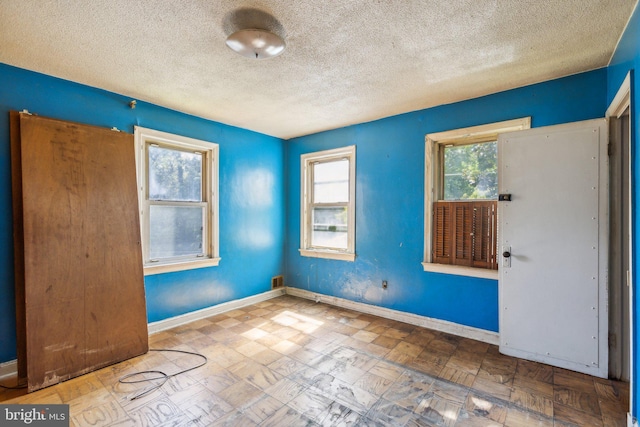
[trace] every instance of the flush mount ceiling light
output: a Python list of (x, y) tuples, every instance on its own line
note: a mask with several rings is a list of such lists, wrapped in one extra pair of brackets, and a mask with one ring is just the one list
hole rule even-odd
[(256, 29), (242, 29), (231, 34), (226, 41), (227, 46), (239, 54), (252, 59), (266, 59), (278, 56), (285, 50), (285, 41), (279, 36), (266, 30)]

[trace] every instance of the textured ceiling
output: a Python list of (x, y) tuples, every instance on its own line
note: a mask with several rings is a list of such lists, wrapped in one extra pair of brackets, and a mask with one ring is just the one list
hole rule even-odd
[[(422, 1), (346, 0), (342, 1), (314, 0), (134, 0), (0, 0), (0, 62), (75, 81), (213, 120), (283, 138), (289, 138), (461, 100), (606, 66), (638, 0), (426, 0)], [(281, 56), (267, 60), (252, 60), (237, 55), (225, 45), (226, 36), (243, 25), (261, 26), (283, 35), (288, 47)]]

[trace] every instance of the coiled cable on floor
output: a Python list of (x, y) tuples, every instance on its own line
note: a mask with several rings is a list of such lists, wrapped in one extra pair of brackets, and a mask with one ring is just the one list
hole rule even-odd
[[(129, 400), (135, 400), (145, 396), (159, 389), (171, 378), (198, 368), (206, 364), (208, 360), (207, 357), (199, 353), (191, 352), (183, 350), (163, 349), (149, 349), (149, 351), (164, 352), (172, 352), (196, 356), (202, 358), (202, 362), (196, 365), (172, 374), (166, 374), (165, 372), (157, 370), (149, 370), (132, 373), (119, 378), (118, 382), (124, 384), (133, 384), (156, 381), (156, 380), (160, 382), (146, 388), (129, 398)], [(154, 375), (148, 378), (147, 375)]]

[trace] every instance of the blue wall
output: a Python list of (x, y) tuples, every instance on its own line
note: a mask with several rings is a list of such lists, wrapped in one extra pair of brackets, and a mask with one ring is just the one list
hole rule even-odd
[[(425, 134), (528, 116), (532, 116), (532, 127), (536, 127), (603, 117), (606, 107), (606, 68), (462, 102), (419, 111), (294, 139), (289, 142), (286, 151), (288, 218), (285, 254), (286, 285), (311, 291), (458, 323), (492, 331), (498, 331), (498, 281), (424, 272), (422, 267), (424, 238), (424, 172)], [(300, 237), (300, 154), (356, 144), (356, 261), (350, 262), (302, 257), (298, 252)], [(381, 280), (388, 280), (388, 290), (381, 289)]]
[(219, 143), (220, 163), (220, 265), (215, 267), (145, 277), (148, 317), (150, 322), (271, 290), (271, 277), (283, 273), (284, 199), (284, 140), (198, 118), (139, 101), (134, 111), (128, 107), (130, 98), (47, 76), (0, 64), (0, 362), (16, 359), (13, 266), (12, 216), (9, 131), (8, 111), (25, 109), (43, 116), (118, 129), (131, 133), (136, 125)]
[[(284, 272), (286, 285), (493, 331), (498, 331), (497, 281), (423, 272), (422, 266), (424, 237), (424, 136), (429, 133), (528, 116), (535, 127), (602, 117), (626, 73), (640, 66), (640, 19), (637, 9), (615, 54), (610, 67), (479, 98), (285, 141), (139, 102), (135, 111), (127, 106), (131, 98), (0, 64), (0, 362), (15, 359), (15, 335), (8, 111), (26, 109), (44, 116), (108, 127), (115, 126), (130, 133), (138, 125), (220, 143), (220, 240), (222, 261), (218, 267), (145, 277), (149, 321), (154, 321), (269, 290), (271, 277)], [(350, 262), (300, 257), (299, 252), (300, 154), (357, 144), (356, 187), (356, 262)], [(639, 82), (636, 72), (632, 82), (632, 94), (636, 107), (633, 113), (633, 150), (634, 184), (640, 178), (639, 149), (640, 109), (637, 105)], [(634, 203), (634, 247), (636, 247), (640, 217)], [(633, 370), (635, 397), (640, 393), (637, 368)], [(637, 271), (640, 252), (636, 249), (633, 269)], [(389, 280), (389, 289), (381, 290), (381, 280)], [(633, 414), (638, 415), (638, 399), (634, 397)], [(640, 331), (634, 310), (634, 329)], [(640, 195), (640, 190), (634, 185), (636, 200)], [(633, 351), (638, 355), (636, 338)]]
[(634, 335), (632, 344), (634, 357), (634, 363), (632, 375), (632, 380), (634, 385), (632, 407), (631, 413), (637, 418), (640, 414), (640, 402), (638, 398), (640, 393), (640, 385), (638, 371), (640, 364), (638, 345), (638, 336), (640, 329), (637, 310), (640, 305), (640, 292), (637, 287), (638, 269), (640, 265), (640, 251), (638, 247), (640, 232), (640, 214), (637, 208), (640, 197), (640, 190), (638, 186), (640, 179), (640, 121), (640, 107), (638, 103), (640, 96), (640, 11), (637, 5), (635, 10), (612, 58), (608, 71), (607, 85), (608, 89), (607, 97), (609, 102), (614, 98), (626, 75), (631, 71), (631, 93), (632, 115), (631, 120), (632, 134), (631, 138), (632, 178), (632, 187), (633, 191), (632, 210), (633, 233), (632, 240), (634, 259), (632, 263), (632, 285), (634, 296), (632, 314), (632, 320)]

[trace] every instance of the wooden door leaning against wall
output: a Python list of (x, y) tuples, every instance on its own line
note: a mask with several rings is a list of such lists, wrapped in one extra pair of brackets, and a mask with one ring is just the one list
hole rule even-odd
[(11, 123), (12, 167), (16, 272), (16, 294), (19, 380), (27, 383), (30, 392), (147, 352), (148, 336), (141, 253), (133, 139), (133, 135), (117, 131), (12, 112)]

